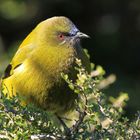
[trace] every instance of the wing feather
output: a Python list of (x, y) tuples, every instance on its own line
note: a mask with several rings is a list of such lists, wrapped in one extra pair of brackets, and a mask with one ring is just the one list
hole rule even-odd
[(13, 75), (15, 69), (19, 67), (29, 56), (31, 53), (33, 49), (33, 45), (31, 44), (27, 45), (23, 47), (20, 47), (13, 58), (11, 62), (7, 67), (2, 78), (3, 79), (10, 77), (12, 75)]

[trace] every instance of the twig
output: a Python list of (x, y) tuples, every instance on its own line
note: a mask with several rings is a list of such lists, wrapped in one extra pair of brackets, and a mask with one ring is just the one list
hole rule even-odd
[(56, 115), (58, 119), (62, 125), (64, 129), (65, 133), (65, 135), (69, 136), (71, 133), (70, 129), (68, 127), (62, 119), (61, 117), (56, 114)]
[(97, 86), (99, 90), (104, 89), (115, 82), (116, 80), (116, 76), (114, 74), (110, 74), (110, 75), (100, 82), (98, 86), (97, 84)]
[(73, 139), (75, 134), (78, 132), (79, 128), (85, 117), (87, 113), (86, 114), (87, 109), (87, 105), (88, 101), (86, 96), (87, 95), (83, 94), (85, 99), (84, 109), (82, 112), (79, 107), (77, 110), (79, 113), (79, 117), (75, 124), (70, 128), (68, 128), (64, 121), (63, 121), (61, 117), (60, 117), (56, 114), (57, 117), (62, 125), (64, 129), (66, 138), (63, 138), (68, 140), (69, 139)]
[(80, 126), (84, 119), (87, 113), (86, 114), (87, 108), (87, 103), (88, 101), (86, 96), (83, 92), (83, 94), (85, 98), (85, 107), (82, 113), (80, 110), (78, 110), (79, 114), (79, 118), (76, 122), (72, 127), (71, 130), (71, 134), (77, 133), (78, 131), (79, 126)]

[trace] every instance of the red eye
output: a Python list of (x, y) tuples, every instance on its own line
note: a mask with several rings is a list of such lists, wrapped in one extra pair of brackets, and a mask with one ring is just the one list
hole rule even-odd
[(64, 35), (63, 34), (59, 34), (58, 36), (59, 40), (64, 40)]

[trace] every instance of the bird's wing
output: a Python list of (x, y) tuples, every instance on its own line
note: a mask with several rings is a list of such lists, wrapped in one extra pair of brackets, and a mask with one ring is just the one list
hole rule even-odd
[(31, 53), (33, 49), (34, 48), (32, 44), (29, 44), (23, 47), (20, 47), (13, 58), (11, 62), (7, 67), (2, 78), (4, 79), (12, 75), (13, 75), (15, 69), (19, 67), (29, 56)]

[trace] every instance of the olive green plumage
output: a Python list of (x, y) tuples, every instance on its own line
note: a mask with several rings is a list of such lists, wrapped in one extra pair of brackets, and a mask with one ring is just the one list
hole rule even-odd
[(64, 113), (74, 107), (74, 102), (77, 98), (77, 94), (73, 93), (68, 86), (61, 76), (61, 72), (68, 74), (71, 79), (76, 80), (76, 72), (74, 68), (75, 64), (75, 58), (81, 59), (84, 67), (90, 72), (90, 63), (86, 55), (81, 47), (79, 43), (81, 38), (88, 37), (88, 36), (80, 32), (75, 26), (68, 18), (64, 17), (53, 17), (42, 22), (38, 24), (36, 28), (27, 36), (20, 46), (8, 67), (5, 72), (2, 82), (2, 86), (4, 94), (8, 95), (9, 98), (14, 96), (17, 94), (22, 97), (25, 103), (27, 104), (31, 102), (45, 109), (59, 114)]

